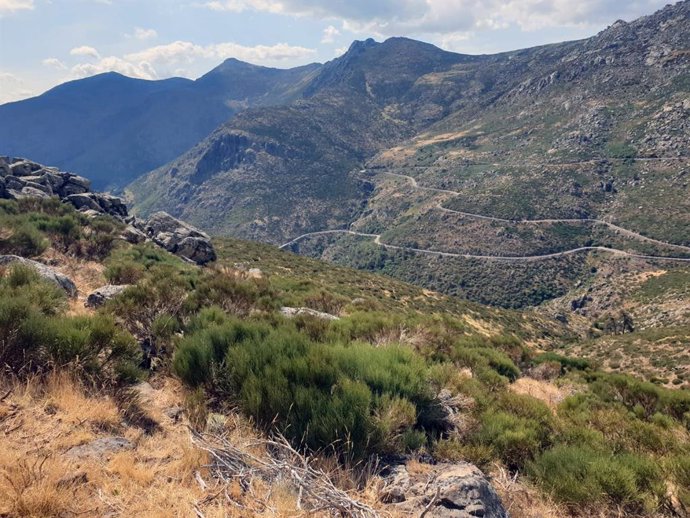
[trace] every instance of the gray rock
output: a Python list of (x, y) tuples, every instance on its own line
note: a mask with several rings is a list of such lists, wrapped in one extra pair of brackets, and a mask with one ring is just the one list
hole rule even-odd
[(457, 464), (439, 464), (431, 467), (428, 473), (411, 475), (404, 466), (394, 466), (384, 478), (385, 486), (379, 496), (380, 500), (403, 513), (418, 516), (431, 504), (426, 516), (430, 518), (508, 518), (508, 514), (499, 497), (483, 473), (474, 465), (462, 462)]
[(15, 190), (20, 191), (26, 185), (26, 181), (20, 178), (13, 176), (8, 176), (4, 179), (8, 190)]
[(69, 203), (70, 203), (78, 210), (93, 210), (98, 212), (102, 212), (101, 207), (91, 195), (91, 193), (80, 193), (66, 196), (64, 200)]
[(216, 255), (215, 250), (209, 239), (197, 237), (187, 237), (180, 242), (177, 246), (176, 254), (189, 259), (198, 264), (206, 264), (216, 260)]
[(14, 191), (13, 195), (15, 199), (28, 198), (35, 198), (46, 199), (51, 197), (51, 194), (47, 192), (39, 186), (38, 186), (34, 185), (27, 185), (22, 188), (20, 192)]
[(137, 244), (145, 242), (147, 238), (146, 234), (141, 231), (132, 225), (128, 225), (121, 234), (121, 238), (126, 241), (133, 244)]
[(87, 192), (85, 193), (72, 194), (65, 197), (64, 201), (70, 203), (76, 208), (81, 211), (85, 211), (90, 210), (111, 215), (118, 218), (123, 218), (127, 216), (127, 209), (121, 199), (107, 194), (99, 193)]
[(383, 489), (379, 494), (379, 500), (384, 503), (388, 504), (404, 502), (406, 499), (406, 495), (410, 487), (410, 477), (405, 465), (391, 467), (385, 479), (385, 485)]
[(196, 228), (175, 218), (164, 212), (157, 212), (150, 217), (143, 226), (144, 232), (156, 243), (170, 252), (202, 265), (215, 260), (216, 253), (208, 235)]
[(59, 189), (58, 193), (62, 198), (75, 194), (81, 194), (89, 192), (91, 187), (91, 182), (87, 179), (76, 175), (65, 173), (63, 177), (65, 180), (64, 184)]
[(42, 263), (17, 256), (9, 255), (0, 255), (0, 266), (9, 266), (17, 264), (26, 266), (35, 270), (41, 277), (63, 289), (70, 297), (76, 297), (77, 293), (77, 288), (73, 281), (68, 277), (58, 272), (52, 268)]
[(103, 437), (79, 446), (73, 447), (66, 452), (66, 456), (77, 459), (90, 458), (101, 458), (108, 457), (115, 453), (133, 449), (134, 445), (129, 441), (122, 437)]
[(11, 170), (11, 174), (15, 176), (30, 176), (36, 171), (40, 170), (43, 167), (39, 164), (25, 160), (23, 160), (13, 163), (9, 166)]
[(108, 285), (100, 288), (89, 294), (85, 303), (85, 307), (90, 308), (97, 308), (103, 306), (108, 301), (120, 294), (125, 290), (131, 286), (129, 285)]
[(289, 318), (293, 318), (299, 316), (310, 316), (321, 319), (330, 321), (341, 320), (338, 316), (304, 307), (295, 308), (291, 307), (282, 307), (280, 311), (285, 316)]
[(11, 170), (9, 158), (4, 156), (3, 156), (1, 157), (0, 158), (0, 177), (2, 177), (7, 176), (11, 174)]

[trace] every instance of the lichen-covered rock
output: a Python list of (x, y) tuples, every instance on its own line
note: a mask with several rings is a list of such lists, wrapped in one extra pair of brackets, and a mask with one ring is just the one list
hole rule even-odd
[(66, 456), (77, 459), (90, 458), (106, 458), (116, 453), (127, 450), (133, 449), (134, 445), (128, 440), (122, 437), (103, 437), (85, 444), (73, 447), (66, 452)]
[(140, 228), (156, 243), (170, 252), (202, 265), (216, 260), (216, 253), (208, 235), (196, 228), (175, 218), (166, 212), (156, 212)]
[(75, 283), (68, 277), (58, 272), (49, 266), (42, 263), (21, 257), (12, 255), (0, 255), (0, 266), (9, 266), (17, 264), (26, 266), (34, 270), (43, 278), (48, 281), (53, 283), (65, 291), (72, 298), (77, 296), (77, 289)]
[(389, 504), (390, 508), (406, 515), (418, 516), (427, 509), (426, 517), (431, 518), (508, 518), (508, 514), (499, 497), (484, 474), (474, 465), (462, 462), (455, 464), (441, 464), (430, 466), (424, 473), (416, 474), (409, 473), (404, 465), (391, 466), (384, 474), (384, 488), (379, 494), (379, 501)]

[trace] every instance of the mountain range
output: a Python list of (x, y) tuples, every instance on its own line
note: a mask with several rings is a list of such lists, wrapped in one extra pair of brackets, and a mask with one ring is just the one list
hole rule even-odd
[[(344, 55), (327, 63), (286, 70), (268, 69), (230, 60), (198, 80), (139, 81), (111, 74), (69, 83), (33, 99), (0, 107), (0, 117), (13, 117), (0, 136), (3, 149), (84, 173), (100, 185), (123, 187), (138, 216), (163, 209), (214, 234), (265, 241), (293, 251), (357, 267), (376, 270), (441, 291), (492, 304), (518, 307), (556, 298), (595, 278), (602, 265), (616, 260), (626, 272), (631, 262), (653, 264), (658, 256), (669, 267), (690, 258), (690, 124), (690, 2), (684, 1), (632, 22), (618, 21), (592, 38), (491, 55), (469, 56), (445, 51), (429, 44), (404, 38), (356, 41)], [(55, 127), (67, 128), (54, 139)]]
[(121, 188), (139, 176), (175, 158), (205, 137), (235, 113), (251, 106), (288, 102), (297, 95), (300, 83), (306, 80), (320, 66), (310, 65), (289, 70), (282, 70), (251, 65), (234, 59), (230, 59), (195, 81), (180, 78), (152, 81), (131, 78), (112, 72), (62, 84), (37, 97), (0, 106), (0, 120), (13, 120), (13, 125), (1, 125), (0, 136), (3, 152), (9, 155), (36, 157), (45, 162), (88, 176), (99, 187)]

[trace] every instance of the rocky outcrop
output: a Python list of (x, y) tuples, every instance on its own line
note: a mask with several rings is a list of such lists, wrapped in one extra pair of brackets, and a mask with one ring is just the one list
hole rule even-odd
[(216, 260), (216, 253), (208, 235), (198, 229), (179, 220), (164, 212), (159, 212), (152, 215), (148, 221), (142, 222), (133, 217), (129, 217), (127, 207), (121, 198), (104, 193), (92, 192), (90, 181), (80, 176), (20, 158), (12, 158), (0, 156), (0, 199), (17, 199), (28, 198), (44, 199), (55, 197), (74, 206), (80, 212), (90, 217), (96, 217), (107, 214), (121, 221), (127, 225), (121, 235), (122, 239), (136, 245), (150, 239), (170, 252), (198, 264), (203, 265)]
[(482, 472), (474, 465), (465, 462), (457, 464), (440, 464), (430, 467), (422, 473), (409, 473), (405, 465), (398, 465), (387, 468), (384, 472), (384, 488), (379, 494), (379, 500), (404, 515), (419, 516), (423, 514), (429, 518), (508, 518), (508, 514), (498, 495)]
[(144, 223), (134, 221), (135, 226), (144, 233), (157, 244), (170, 252), (187, 259), (197, 264), (202, 265), (216, 260), (216, 253), (208, 235), (196, 228), (175, 218), (166, 212), (156, 212)]
[(63, 289), (70, 297), (77, 297), (77, 289), (75, 283), (68, 277), (58, 272), (52, 268), (42, 263), (17, 256), (11, 255), (0, 255), (0, 266), (22, 265), (30, 268), (37, 272), (39, 276)]
[(71, 173), (60, 171), (56, 168), (49, 167), (21, 158), (0, 157), (0, 198), (10, 199), (33, 198), (45, 198), (56, 197), (67, 203), (74, 205), (77, 210), (99, 214), (107, 214), (119, 218), (127, 217), (127, 208), (120, 198), (106, 194), (91, 192), (91, 182), (87, 179)]
[(85, 307), (90, 308), (97, 308), (103, 306), (108, 301), (120, 294), (125, 290), (131, 286), (129, 285), (108, 285), (100, 288), (89, 294), (85, 303)]

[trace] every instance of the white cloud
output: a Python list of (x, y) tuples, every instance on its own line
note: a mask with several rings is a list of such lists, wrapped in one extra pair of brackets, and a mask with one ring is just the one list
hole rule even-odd
[(26, 98), (35, 94), (35, 92), (19, 77), (11, 73), (0, 71), (0, 104)]
[(35, 8), (34, 0), (0, 0), (0, 16), (13, 13), (17, 11), (24, 10), (31, 10)]
[(45, 66), (53, 68), (60, 70), (65, 70), (68, 68), (67, 67), (63, 62), (56, 58), (47, 58), (43, 60), (42, 59), (42, 64)]
[(132, 34), (126, 34), (125, 36), (128, 38), (132, 38), (140, 40), (147, 40), (156, 38), (159, 35), (155, 29), (145, 29), (140, 27), (136, 27)]
[(70, 50), (70, 55), (74, 56), (89, 57), (96, 59), (100, 59), (100, 55), (96, 49), (90, 46), (79, 46), (81, 47), (76, 47)]
[[(94, 58), (98, 56), (94, 61), (75, 64), (70, 70), (72, 78), (81, 78), (107, 72), (116, 72), (132, 77), (151, 80), (173, 75), (178, 76), (193, 77), (193, 71), (203, 67), (205, 71), (223, 60), (231, 57), (259, 64), (274, 64), (291, 60), (298, 60), (315, 54), (315, 50), (281, 43), (271, 46), (261, 45), (249, 47), (230, 42), (207, 45), (200, 45), (185, 41), (176, 41), (169, 44), (155, 46), (119, 57), (115, 56), (100, 57), (91, 47), (80, 47), (70, 54)], [(44, 64), (57, 64), (51, 60), (44, 60)]]
[(73, 77), (78, 78), (82, 78), (108, 72), (116, 72), (131, 77), (151, 80), (159, 78), (157, 71), (147, 62), (134, 63), (129, 61), (115, 56), (110, 56), (99, 59), (96, 63), (81, 63), (74, 66), (70, 69)]
[(248, 10), (261, 11), (296, 16), (310, 16), (317, 19), (340, 20), (345, 30), (379, 36), (464, 33), (471, 30), (493, 30), (516, 26), (523, 30), (533, 30), (558, 27), (597, 26), (612, 22), (617, 18), (631, 19), (650, 12), (664, 5), (664, 0), (629, 0), (625, 2), (618, 0), (388, 0), (334, 0), (327, 2), (320, 0), (217, 0), (204, 3), (205, 7), (219, 11), (243, 12)]
[(340, 31), (335, 27), (333, 25), (329, 25), (323, 32), (323, 36), (321, 42), (322, 43), (332, 43), (335, 41), (336, 37), (340, 35)]
[(186, 41), (176, 41), (169, 44), (156, 46), (124, 56), (125, 60), (135, 63), (147, 62), (152, 64), (171, 65), (176, 65), (193, 62), (198, 59), (206, 59), (219, 61), (232, 57), (250, 62), (263, 64), (303, 58), (315, 54), (315, 50), (297, 46), (291, 46), (285, 43), (281, 43), (270, 46), (260, 45), (249, 47), (230, 42), (202, 46)]

